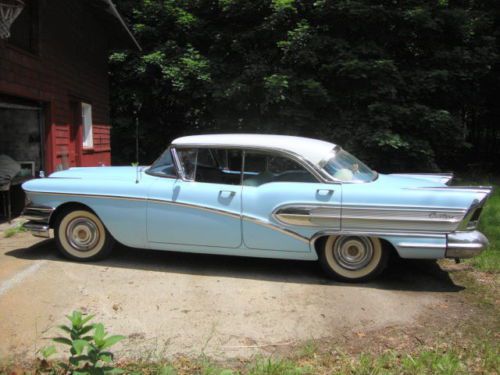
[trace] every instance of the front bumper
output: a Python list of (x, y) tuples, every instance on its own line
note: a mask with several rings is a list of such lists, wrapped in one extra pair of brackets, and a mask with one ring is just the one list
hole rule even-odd
[(55, 209), (51, 207), (43, 206), (38, 206), (29, 204), (23, 211), (22, 216), (23, 218), (29, 220), (23, 224), (23, 227), (30, 231), (34, 236), (46, 238), (50, 238), (49, 228), (50, 230), (50, 222), (51, 216)]
[(446, 258), (470, 258), (479, 255), (489, 244), (488, 240), (480, 231), (466, 231), (464, 232), (454, 232), (447, 235), (446, 253), (445, 254)]
[(46, 238), (50, 238), (49, 226), (44, 224), (30, 221), (23, 223), (23, 227), (30, 231), (33, 236)]

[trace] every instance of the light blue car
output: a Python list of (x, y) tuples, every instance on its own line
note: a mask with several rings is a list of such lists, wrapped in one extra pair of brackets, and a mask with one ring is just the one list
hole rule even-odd
[(319, 261), (328, 275), (346, 281), (359, 281), (373, 278), (383, 270), (391, 253), (404, 258), (466, 258), (479, 254), (489, 242), (476, 228), (482, 208), (491, 191), (491, 187), (456, 187), (446, 186), (453, 176), (446, 174), (379, 174), (335, 144), (313, 139), (287, 136), (246, 134), (219, 134), (182, 137), (175, 140), (151, 167), (110, 167), (76, 168), (54, 173), (50, 177), (28, 181), (23, 186), (29, 200), (23, 215), (29, 220), (25, 225), (35, 235), (49, 237), (49, 229), (53, 228), (58, 250), (68, 258), (81, 261), (97, 260), (109, 254), (115, 241), (136, 248), (199, 253)]

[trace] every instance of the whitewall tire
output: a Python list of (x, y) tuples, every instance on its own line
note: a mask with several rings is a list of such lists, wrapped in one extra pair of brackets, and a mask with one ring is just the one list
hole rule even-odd
[(365, 281), (373, 278), (381, 273), (387, 264), (388, 255), (386, 249), (384, 249), (379, 239), (374, 237), (354, 236), (329, 236), (324, 243), (323, 247), (319, 249), (318, 253), (321, 266), (329, 276), (342, 281), (354, 282)]
[(64, 212), (60, 217), (55, 227), (55, 237), (58, 248), (62, 255), (73, 260), (84, 261), (89, 261), (101, 259), (108, 255), (111, 251), (114, 243), (114, 240), (104, 226), (100, 219), (92, 212), (82, 209), (75, 209)]

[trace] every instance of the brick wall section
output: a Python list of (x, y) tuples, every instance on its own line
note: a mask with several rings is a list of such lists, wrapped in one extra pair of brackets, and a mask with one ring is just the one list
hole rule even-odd
[[(91, 9), (85, 0), (39, 0), (39, 53), (33, 54), (19, 50), (0, 40), (0, 93), (40, 101), (46, 105), (46, 154), (45, 167), (49, 172), (54, 170), (68, 157), (67, 164), (88, 166), (101, 164), (110, 165), (109, 89), (107, 60), (110, 34), (103, 16), (95, 16), (100, 11)], [(92, 103), (94, 148), (80, 153), (81, 137), (75, 127), (75, 103), (82, 101)]]

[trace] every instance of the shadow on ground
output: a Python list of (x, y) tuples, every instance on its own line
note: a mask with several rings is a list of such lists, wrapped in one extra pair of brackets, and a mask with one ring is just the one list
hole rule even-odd
[[(238, 257), (213, 255), (195, 254), (134, 249), (118, 245), (110, 257), (102, 261), (89, 263), (81, 263), (82, 268), (90, 264), (105, 267), (113, 267), (144, 270), (155, 272), (163, 272), (263, 280), (274, 282), (302, 283), (328, 285), (341, 285), (348, 287), (359, 284), (342, 283), (326, 278), (323, 274), (317, 262)], [(447, 272), (443, 271), (435, 260), (406, 260), (393, 257), (387, 270), (376, 280), (363, 284), (362, 287), (391, 290), (437, 292), (457, 292), (465, 288), (455, 285)], [(11, 250), (6, 255), (18, 258), (36, 260), (46, 260), (58, 262), (71, 262), (57, 255), (54, 240), (46, 240), (30, 247)]]

